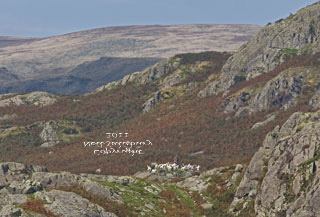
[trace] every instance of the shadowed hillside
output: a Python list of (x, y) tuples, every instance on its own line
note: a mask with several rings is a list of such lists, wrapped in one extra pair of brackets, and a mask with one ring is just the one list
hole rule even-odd
[(130, 26), (101, 28), (40, 39), (20, 39), (5, 37), (0, 38), (0, 67), (6, 68), (9, 73), (19, 78), (14, 81), (4, 79), (0, 80), (1, 86), (0, 93), (16, 93), (36, 91), (43, 91), (62, 94), (89, 92), (104, 84), (120, 78), (127, 74), (142, 70), (159, 60), (168, 58), (179, 53), (209, 51), (207, 50), (226, 51), (234, 51), (249, 40), (256, 34), (260, 27), (252, 25), (190, 25), (160, 26), (155, 25), (151, 26)]

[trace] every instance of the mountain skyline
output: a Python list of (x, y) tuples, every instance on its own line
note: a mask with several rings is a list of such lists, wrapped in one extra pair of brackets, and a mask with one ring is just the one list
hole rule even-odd
[(161, 60), (182, 53), (206, 51), (210, 49), (217, 51), (234, 51), (257, 34), (261, 26), (247, 25), (185, 25), (181, 26), (143, 26), (113, 27), (90, 30), (42, 39), (24, 40), (10, 40), (0, 36), (0, 62), (2, 71), (0, 67), (0, 80), (1, 84), (0, 93), (41, 91), (64, 94), (89, 92), (109, 82), (115, 81), (130, 73), (143, 70)]
[(273, 0), (264, 2), (249, 0), (242, 1), (228, 0), (222, 2), (216, 1), (203, 0), (195, 2), (189, 0), (170, 2), (167, 0), (159, 2), (152, 2), (144, 0), (129, 1), (127, 0), (116, 1), (112, 0), (79, 1), (71, 0), (66, 2), (59, 0), (50, 2), (37, 0), (24, 1), (12, 0), (0, 0), (0, 36), (7, 36), (32, 37), (46, 37), (84, 30), (103, 27), (114, 26), (143, 25), (209, 24), (246, 24), (265, 25), (269, 22), (273, 22), (278, 19), (286, 17), (291, 13), (295, 13), (298, 9), (304, 7), (317, 1), (284, 0), (280, 2)]

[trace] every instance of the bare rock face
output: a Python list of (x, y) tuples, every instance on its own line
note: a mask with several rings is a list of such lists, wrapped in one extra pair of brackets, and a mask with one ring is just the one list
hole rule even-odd
[(320, 17), (320, 4), (319, 2), (298, 11), (295, 15), (288, 16), (288, 18), (269, 25), (262, 29), (255, 38), (239, 49), (233, 56), (228, 59), (227, 63), (223, 67), (221, 76), (208, 85), (205, 89), (198, 93), (200, 97), (202, 97), (223, 92), (227, 92), (229, 88), (238, 83), (247, 80), (249, 80), (257, 76), (270, 71), (290, 57), (305, 52), (314, 52), (318, 50), (317, 46), (319, 42), (320, 30), (319, 15)]
[(273, 131), (269, 133), (264, 141), (263, 145), (254, 156), (238, 188), (231, 206), (231, 211), (237, 212), (247, 200), (254, 200), (256, 216), (285, 216), (289, 217), (294, 216), (320, 216), (320, 188), (319, 184), (320, 178), (319, 172), (320, 166), (320, 111), (313, 113), (305, 113), (299, 112), (292, 115), (282, 127), (277, 126)]
[(254, 111), (261, 111), (274, 105), (284, 109), (287, 109), (295, 103), (295, 99), (302, 93), (302, 89), (304, 82), (304, 76), (298, 73), (288, 73), (285, 71), (275, 78), (268, 82), (262, 90), (255, 97), (253, 101), (250, 105), (250, 109)]
[(54, 104), (56, 101), (56, 97), (52, 94), (51, 94), (44, 92), (32, 92), (32, 93), (21, 95), (14, 95), (6, 94), (1, 96), (0, 101), (0, 107), (3, 107), (13, 105), (21, 106), (22, 105), (28, 105), (45, 106)]

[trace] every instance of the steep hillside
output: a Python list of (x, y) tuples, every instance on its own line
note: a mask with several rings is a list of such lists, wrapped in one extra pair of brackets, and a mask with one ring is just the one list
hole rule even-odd
[[(135, 26), (102, 28), (35, 40), (25, 43), (2, 47), (0, 51), (0, 67), (4, 67), (14, 76), (18, 77), (17, 81), (2, 79), (0, 93), (42, 91), (61, 94), (70, 93), (84, 93), (83, 85), (88, 87), (84, 91), (91, 91), (105, 83), (118, 79), (129, 73), (143, 70), (161, 59), (168, 58), (179, 53), (208, 51), (206, 50), (227, 51), (233, 51), (249, 40), (256, 34), (260, 27), (251, 25), (180, 25), (176, 26)], [(110, 59), (112, 66), (109, 70), (109, 61), (101, 61), (100, 58)], [(110, 76), (101, 76), (103, 71)], [(75, 73), (75, 70), (83, 72), (81, 74)], [(120, 68), (114, 67), (118, 64)], [(121, 71), (126, 68), (125, 72)]]
[(228, 92), (228, 89), (238, 83), (250, 80), (262, 74), (270, 72), (277, 66), (291, 57), (296, 55), (300, 55), (318, 52), (319, 50), (320, 24), (319, 26), (320, 6), (318, 2), (301, 10), (285, 19), (278, 20), (278, 21), (265, 27), (248, 43), (240, 48), (228, 61), (223, 67), (221, 76), (216, 80), (209, 84), (204, 90), (199, 93), (200, 96), (205, 96), (213, 94), (224, 93)]
[(282, 110), (286, 110), (291, 107), (297, 105), (303, 96), (308, 96), (310, 101), (311, 96), (316, 93), (319, 86), (318, 66), (319, 48), (319, 34), (320, 30), (319, 19), (320, 4), (316, 3), (299, 11), (295, 14), (267, 26), (260, 31), (256, 37), (241, 48), (233, 55), (228, 60), (222, 69), (221, 75), (210, 83), (198, 93), (199, 97), (221, 94), (224, 98), (222, 105), (226, 114), (233, 114), (238, 117), (245, 116), (261, 111), (265, 111), (276, 107)]
[[(88, 94), (81, 96), (66, 96), (54, 97), (54, 103), (50, 105), (36, 104), (23, 95), (4, 95), (2, 99), (13, 103), (18, 99), (25, 103), (19, 105), (11, 104), (0, 108), (1, 144), (0, 155), (3, 160), (43, 165), (52, 170), (66, 170), (74, 172), (92, 172), (103, 165), (102, 174), (133, 174), (152, 161), (167, 162), (179, 153), (182, 163), (189, 162), (199, 164), (206, 169), (238, 163), (247, 163), (261, 145), (266, 134), (277, 125), (282, 125), (292, 113), (299, 111), (307, 112), (316, 110), (319, 105), (319, 53), (313, 52), (302, 55), (298, 53), (290, 54), (270, 71), (232, 85), (224, 94), (199, 97), (199, 93), (203, 92), (214, 82), (220, 81), (226, 73), (224, 69), (237, 54), (210, 52), (180, 54), (152, 66), (143, 71), (126, 75), (123, 79), (109, 83)], [(129, 137), (115, 138), (108, 138), (106, 133), (127, 134)], [(114, 142), (116, 148), (107, 146), (106, 142)], [(131, 142), (145, 145), (131, 147)], [(301, 11), (313, 10), (316, 4)], [(78, 69), (74, 73), (86, 74)], [(89, 63), (84, 66), (94, 70)], [(272, 26), (276, 28), (278, 23), (267, 26)], [(103, 62), (108, 59), (99, 59)], [(246, 46), (251, 45), (251, 40)]]
[[(204, 168), (209, 168), (237, 163), (246, 163), (262, 144), (264, 136), (278, 124), (282, 124), (295, 111), (308, 111), (314, 108), (308, 105), (311, 97), (316, 91), (315, 87), (306, 85), (296, 98), (296, 102), (283, 111), (277, 106), (272, 106), (263, 110), (258, 110), (249, 116), (235, 116), (226, 112), (223, 104), (228, 97), (216, 96), (201, 98), (197, 97), (198, 93), (211, 81), (219, 77), (223, 64), (231, 55), (227, 53), (207, 52), (196, 54), (181, 54), (153, 66), (144, 71), (131, 74), (119, 81), (108, 84), (85, 96), (65, 96), (55, 97), (55, 102), (47, 107), (30, 103), (23, 105), (11, 105), (0, 108), (1, 144), (1, 159), (8, 161), (16, 161), (44, 165), (51, 170), (67, 170), (75, 172), (92, 172), (103, 165), (102, 174), (132, 174), (152, 161), (165, 162), (172, 160), (175, 155), (179, 153), (182, 163), (191, 162), (195, 164), (199, 164)], [(94, 150), (102, 150), (94, 146), (84, 146), (89, 142), (102, 142), (100, 141), (123, 142), (152, 142), (151, 146), (135, 147), (131, 150), (141, 149), (143, 154), (135, 153), (99, 155), (94, 154)], [(300, 63), (296, 66), (308, 69), (317, 68), (319, 64), (317, 55), (296, 57), (276, 68), (272, 76), (259, 78), (254, 84), (263, 86), (277, 74), (292, 66), (291, 61)], [(118, 138), (108, 138), (106, 133), (128, 133), (128, 137)], [(26, 96), (5, 95), (3, 100), (12, 101), (12, 97), (26, 98)], [(232, 91), (236, 93), (246, 87), (236, 87)], [(248, 82), (249, 88), (253, 84)], [(127, 147), (123, 146), (120, 151)]]
[[(211, 73), (218, 73), (229, 54), (225, 53), (207, 52), (208, 53), (179, 55), (140, 73), (135, 73), (137, 81), (121, 85), (114, 85), (111, 89), (84, 96), (75, 97), (56, 97), (56, 102), (49, 106), (44, 106), (29, 104), (17, 106), (11, 105), (0, 108), (1, 117), (12, 117), (1, 120), (2, 131), (1, 136), (1, 159), (6, 159), (11, 161), (15, 158), (25, 162), (37, 161), (36, 163), (41, 164), (45, 163), (49, 168), (58, 170), (79, 169), (84, 172), (95, 170), (100, 163), (106, 165), (103, 173), (118, 173), (122, 174), (135, 171), (146, 163), (155, 160), (160, 160), (172, 159), (178, 150), (171, 148), (177, 138), (173, 131), (168, 136), (168, 141), (161, 139), (166, 134), (157, 129), (161, 125), (165, 119), (161, 121), (154, 121), (164, 115), (154, 110), (145, 116), (142, 112), (144, 103), (162, 87), (162, 80), (177, 75), (183, 76), (176, 81), (176, 87), (172, 86), (171, 91), (177, 95), (172, 94), (171, 102), (177, 103), (176, 109), (174, 105), (167, 112), (173, 116), (179, 109), (180, 102), (176, 101), (180, 96), (182, 101), (188, 100), (187, 106), (191, 109), (199, 86), (195, 85), (195, 89), (190, 88), (189, 82), (204, 82)], [(92, 154), (92, 149), (83, 147), (83, 141), (104, 141), (106, 132), (127, 132), (130, 136), (130, 141), (139, 141), (149, 139), (154, 145), (149, 152), (145, 146), (145, 156), (112, 155), (107, 158), (102, 156), (98, 157)], [(141, 135), (140, 126), (136, 126), (134, 130), (125, 128), (129, 124), (135, 125), (136, 121), (143, 126), (142, 130), (150, 124), (157, 124), (149, 128), (150, 135)], [(49, 150), (40, 148), (43, 143), (57, 141), (60, 141), (58, 145)], [(45, 132), (49, 130), (54, 132), (51, 140), (41, 136), (41, 132)], [(128, 160), (128, 167), (124, 168), (120, 164), (116, 165), (107, 164), (110, 162), (122, 162)], [(198, 106), (205, 106), (206, 109), (211, 110), (210, 102), (204, 101)], [(7, 101), (16, 96), (4, 95)], [(23, 149), (25, 154), (20, 155), (18, 149)], [(187, 150), (186, 157), (194, 150)], [(170, 146), (169, 152), (163, 150)], [(70, 154), (70, 149), (77, 155)], [(45, 126), (52, 121), (49, 128)], [(184, 131), (179, 124), (178, 128)], [(191, 121), (195, 120), (193, 115)], [(208, 165), (209, 161), (203, 163)], [(197, 156), (200, 162), (201, 157)], [(180, 145), (179, 149), (184, 148)], [(93, 164), (88, 162), (92, 160)], [(198, 147), (202, 148), (203, 144)], [(159, 105), (167, 105), (161, 103)]]

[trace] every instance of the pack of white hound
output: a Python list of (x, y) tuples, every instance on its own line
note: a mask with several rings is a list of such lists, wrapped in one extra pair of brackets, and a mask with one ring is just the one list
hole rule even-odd
[(175, 163), (171, 163), (167, 162), (168, 163), (162, 164), (153, 163), (151, 166), (147, 165), (147, 171), (152, 172), (150, 173), (155, 173), (157, 169), (164, 169), (168, 171), (174, 171), (180, 169), (183, 171), (195, 171), (199, 172), (200, 170), (200, 165), (190, 165), (192, 164), (184, 165), (179, 165)]

